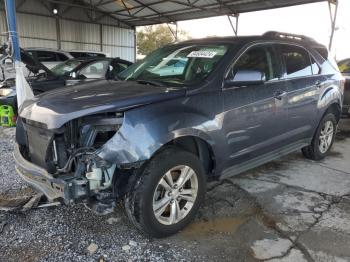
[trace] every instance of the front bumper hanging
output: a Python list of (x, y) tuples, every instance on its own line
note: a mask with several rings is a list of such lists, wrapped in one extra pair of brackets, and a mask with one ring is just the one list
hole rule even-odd
[(37, 190), (45, 194), (49, 201), (62, 201), (66, 204), (74, 203), (78, 200), (84, 199), (88, 197), (89, 193), (88, 188), (89, 188), (87, 180), (82, 178), (69, 178), (65, 179), (61, 178), (56, 178), (51, 174), (44, 169), (38, 166), (31, 163), (24, 158), (21, 153), (18, 145), (16, 143), (14, 150), (14, 157), (17, 171), (20, 176), (29, 184)]

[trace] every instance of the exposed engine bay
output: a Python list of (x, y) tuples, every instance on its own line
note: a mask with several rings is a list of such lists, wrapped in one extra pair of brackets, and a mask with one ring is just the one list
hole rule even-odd
[(114, 189), (112, 183), (117, 166), (102, 159), (97, 155), (99, 148), (109, 140), (117, 132), (121, 125), (123, 120), (123, 113), (104, 113), (96, 115), (87, 116), (72, 120), (67, 123), (58, 129), (48, 130), (44, 124), (26, 119), (20, 118), (17, 125), (17, 131), (16, 136), (22, 156), (28, 161), (44, 169), (55, 178), (62, 179), (66, 181), (69, 187), (70, 203), (94, 197), (98, 199), (108, 198), (110, 196), (117, 196), (113, 192)]

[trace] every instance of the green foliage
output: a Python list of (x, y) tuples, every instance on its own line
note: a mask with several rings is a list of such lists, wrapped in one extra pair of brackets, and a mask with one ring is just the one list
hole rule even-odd
[[(153, 51), (159, 48), (164, 46), (175, 42), (175, 38), (167, 25), (154, 25), (152, 26), (146, 26), (137, 32), (137, 43), (138, 53), (143, 55), (147, 55)], [(186, 32), (181, 30), (182, 31), (178, 31), (178, 40), (188, 39), (188, 36)], [(173, 31), (176, 29), (172, 27)]]

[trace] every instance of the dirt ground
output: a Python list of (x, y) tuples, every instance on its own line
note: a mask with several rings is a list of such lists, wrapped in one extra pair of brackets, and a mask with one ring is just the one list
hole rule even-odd
[[(342, 120), (339, 133), (330, 156), (320, 162), (307, 160), (298, 152), (233, 178), (209, 184), (206, 200), (195, 221), (183, 231), (169, 238), (163, 239), (151, 239), (141, 234), (131, 226), (121, 208), (106, 216), (97, 216), (82, 205), (53, 207), (42, 209), (33, 209), (26, 212), (10, 212), (0, 211), (0, 261), (291, 261), (295, 262), (310, 261), (350, 261), (350, 120)], [(0, 200), (6, 197), (33, 193), (17, 176), (12, 158), (13, 129), (0, 129)]]

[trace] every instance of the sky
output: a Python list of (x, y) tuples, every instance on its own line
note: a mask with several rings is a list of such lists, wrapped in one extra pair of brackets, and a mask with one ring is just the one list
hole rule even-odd
[[(241, 14), (239, 18), (239, 24), (238, 35), (250, 35), (263, 34), (264, 32), (272, 30), (306, 35), (327, 46), (328, 46), (331, 30), (330, 16), (327, 2), (317, 3), (277, 9), (262, 11), (246, 13)], [(179, 28), (188, 32), (191, 38), (201, 38), (209, 36), (225, 36), (234, 35), (227, 17), (222, 15), (221, 17), (208, 18), (178, 22)], [(339, 5), (335, 36), (333, 44), (332, 53), (338, 60), (350, 57), (350, 0), (339, 0)]]

